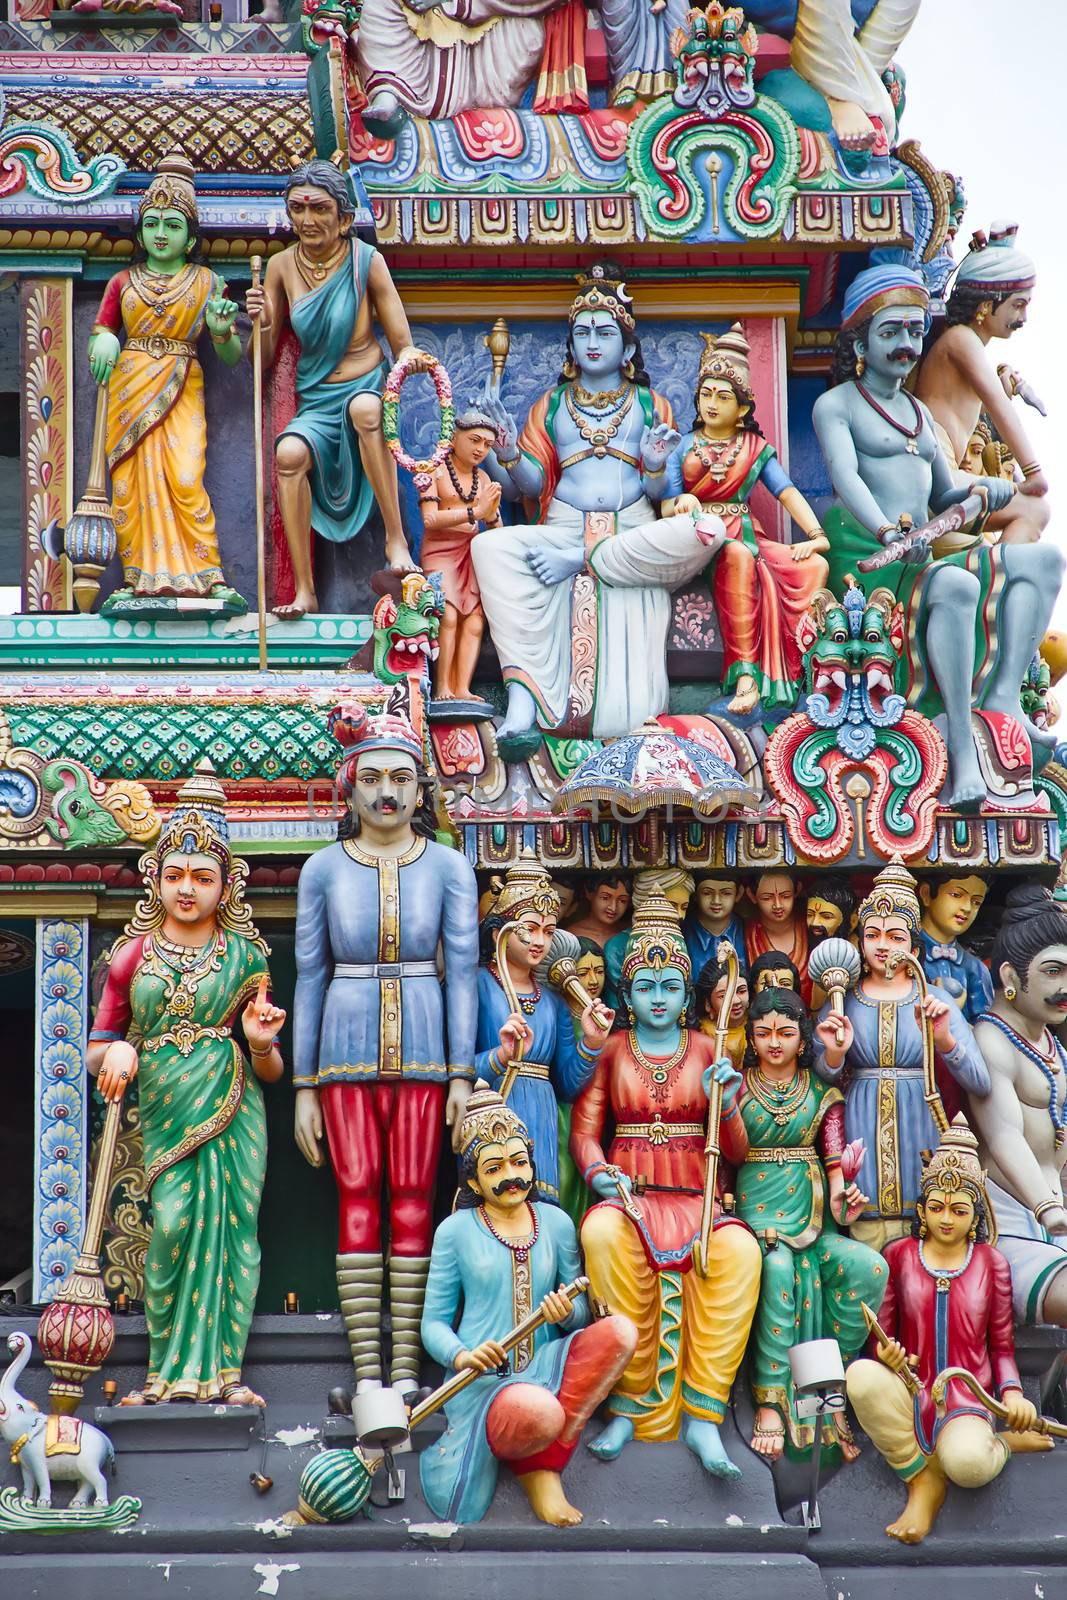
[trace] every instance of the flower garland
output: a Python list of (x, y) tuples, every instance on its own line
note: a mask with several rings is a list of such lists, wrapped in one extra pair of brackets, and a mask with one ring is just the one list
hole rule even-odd
[(404, 381), (414, 370), (412, 357), (397, 362), (388, 374), (383, 396), (383, 433), (390, 452), (398, 465), (413, 474), (414, 485), (417, 492), (424, 493), (431, 487), (435, 471), (448, 457), (450, 444), (455, 430), (455, 413), (450, 379), (445, 368), (436, 358), (432, 358), (428, 372), (434, 384), (440, 412), (440, 430), (438, 439), (429, 458), (416, 461), (400, 444), (399, 414), (400, 392)]

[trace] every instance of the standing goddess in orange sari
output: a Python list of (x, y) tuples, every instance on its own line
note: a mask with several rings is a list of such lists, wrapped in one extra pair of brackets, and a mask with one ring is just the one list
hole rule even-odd
[[(667, 485), (661, 516), (710, 512), (722, 519), (728, 536), (708, 568), (724, 649), (723, 689), (735, 691), (728, 710), (743, 716), (762, 704), (765, 709), (790, 708), (795, 702), (802, 670), (795, 630), (817, 590), (828, 582), (828, 566), (821, 552), (830, 548), (813, 510), (793, 484), (754, 421), (748, 345), (739, 323), (723, 336), (702, 335), (708, 345), (699, 368), (694, 431), (684, 437), (667, 464)], [(787, 545), (767, 536), (749, 508), (748, 496), (758, 481), (775, 496), (804, 532), (806, 542)]]
[[(247, 609), (241, 597), (224, 582), (213, 510), (203, 483), (206, 452), (206, 422), (203, 372), (197, 357), (197, 339), (206, 328), (222, 361), (235, 366), (243, 354), (233, 326), (238, 304), (225, 298), (225, 282), (207, 267), (188, 262), (198, 227), (192, 165), (182, 156), (168, 156), (140, 204), (137, 233), (147, 259), (117, 274), (107, 285), (89, 343), (89, 364), (96, 383), (109, 385), (107, 452), (124, 586), (110, 601), (159, 596), (201, 597), (224, 601), (231, 612)], [(118, 332), (125, 328), (126, 344), (120, 348)]]

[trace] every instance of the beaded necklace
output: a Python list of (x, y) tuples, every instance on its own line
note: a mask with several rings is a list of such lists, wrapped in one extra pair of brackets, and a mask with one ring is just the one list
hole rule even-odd
[(857, 379), (856, 387), (861, 396), (878, 415), (906, 439), (905, 451), (914, 455), (918, 454), (918, 439), (923, 427), (924, 417), (920, 405), (908, 391), (901, 390), (911, 404), (915, 421), (914, 427), (910, 428), (900, 422), (878, 403)]
[(536, 1243), (539, 1236), (539, 1222), (536, 1208), (526, 1202), (528, 1211), (532, 1219), (532, 1232), (520, 1240), (511, 1239), (499, 1233), (493, 1224), (484, 1203), (480, 1208), (483, 1221), (495, 1239), (514, 1253), (519, 1263), (525, 1264), (533, 1247)]
[(1054, 1065), (1058, 1057), (1059, 1067), (1067, 1073), (1067, 1052), (1059, 1041), (1045, 1028), (1045, 1038), (1052, 1047), (1046, 1056), (1022, 1036), (1003, 1019), (991, 1012), (984, 1012), (975, 1020), (990, 1023), (999, 1029), (1019, 1051), (1041, 1071), (1049, 1086), (1050, 1096), (1048, 1112), (1055, 1134), (1056, 1145), (1062, 1144), (1067, 1135), (1067, 1110), (1059, 1108), (1059, 1092)]
[[(534, 1014), (537, 1005), (541, 997), (541, 990), (536, 975), (531, 972), (530, 979), (533, 985), (532, 993), (526, 993), (516, 992), (521, 1011), (528, 1016)], [(492, 977), (500, 986), (504, 988), (496, 962), (490, 961), (488, 969)]]
[(480, 479), (479, 467), (475, 466), (472, 473), (470, 494), (464, 493), (450, 457), (446, 457), (445, 465), (456, 494), (467, 506), (472, 505), (477, 496)]
[[(741, 433), (730, 440), (719, 444), (703, 436), (693, 435), (693, 448), (700, 462), (714, 481), (721, 483), (739, 455), (745, 440), (745, 435)], [(705, 455), (705, 449), (710, 450), (712, 459)]]
[(918, 1252), (920, 1263), (927, 1275), (935, 1280), (936, 1287), (939, 1293), (946, 1293), (949, 1288), (950, 1282), (965, 1273), (971, 1262), (974, 1249), (974, 1241), (969, 1242), (964, 1260), (961, 1266), (955, 1269), (940, 1269), (931, 1267), (925, 1260), (923, 1239), (919, 1238), (918, 1243)]

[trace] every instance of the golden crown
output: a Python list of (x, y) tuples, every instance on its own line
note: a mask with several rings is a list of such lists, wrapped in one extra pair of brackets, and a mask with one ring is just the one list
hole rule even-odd
[(195, 169), (187, 157), (173, 152), (161, 159), (157, 172), (145, 193), (138, 210), (139, 219), (150, 209), (165, 211), (178, 211), (194, 224), (198, 222), (198, 216), (195, 189)]
[(906, 868), (901, 857), (895, 854), (887, 866), (876, 875), (871, 891), (861, 903), (856, 917), (860, 928), (870, 917), (902, 916), (908, 923), (913, 933), (918, 934), (921, 921), (921, 910), (917, 894), (916, 880)]
[(178, 792), (176, 807), (161, 833), (154, 852), (160, 862), (170, 853), (213, 855), (226, 868), (230, 861), (230, 848), (225, 808), (226, 802), (225, 792), (215, 776), (211, 762), (204, 758)]
[(692, 962), (680, 930), (680, 916), (676, 907), (662, 893), (653, 893), (641, 902), (634, 914), (633, 924), (626, 944), (622, 969), (622, 980), (627, 983), (638, 970), (648, 967), (657, 972), (668, 966), (681, 970), (688, 982), (692, 972)]
[(520, 1118), (510, 1109), (497, 1091), (485, 1088), (475, 1090), (468, 1099), (459, 1134), (459, 1153), (463, 1158), (473, 1151), (475, 1161), (481, 1146), (489, 1144), (500, 1144), (517, 1137), (530, 1142), (529, 1133)]
[(636, 324), (632, 309), (632, 300), (621, 277), (611, 275), (604, 267), (598, 265), (593, 267), (589, 274), (582, 274), (578, 276), (579, 292), (572, 305), (568, 321), (573, 323), (578, 314), (584, 311), (603, 309), (630, 332), (634, 332)]
[(509, 868), (504, 877), (492, 880), (490, 887), (495, 893), (495, 899), (491, 907), (491, 913), (508, 921), (515, 920), (525, 912), (534, 912), (544, 917), (557, 917), (560, 909), (560, 896), (538, 859), (530, 848), (524, 848), (515, 864)]
[(749, 361), (750, 348), (741, 323), (735, 323), (721, 337), (704, 331), (700, 333), (705, 345), (698, 371), (698, 386), (707, 377), (721, 377), (730, 383), (750, 402), (753, 398)]
[(983, 1199), (986, 1174), (979, 1161), (977, 1140), (962, 1112), (957, 1114), (951, 1126), (942, 1134), (938, 1147), (923, 1166), (922, 1190), (936, 1188), (950, 1194), (964, 1188), (970, 1189)]

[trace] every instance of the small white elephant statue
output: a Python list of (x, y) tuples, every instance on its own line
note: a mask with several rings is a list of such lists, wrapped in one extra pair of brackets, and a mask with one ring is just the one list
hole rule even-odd
[(7, 1342), (13, 1358), (0, 1380), (0, 1436), (9, 1447), (12, 1460), (20, 1466), (23, 1481), (22, 1502), (43, 1509), (51, 1507), (51, 1480), (76, 1482), (80, 1485), (69, 1507), (108, 1506), (107, 1468), (113, 1468), (114, 1450), (110, 1439), (99, 1429), (74, 1417), (50, 1418), (18, 1393), (15, 1386), (31, 1355), (31, 1341), (24, 1332), (11, 1332)]

